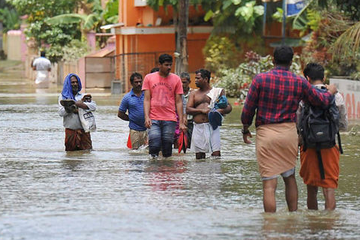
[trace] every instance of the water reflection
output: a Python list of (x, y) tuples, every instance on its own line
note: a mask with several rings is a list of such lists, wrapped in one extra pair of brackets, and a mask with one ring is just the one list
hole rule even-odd
[[(221, 134), (222, 155), (220, 159), (213, 158), (197, 161), (193, 152), (177, 154), (176, 150), (170, 159), (149, 160), (146, 148), (130, 152), (126, 146), (128, 131), (127, 123), (116, 118), (120, 98), (103, 92), (92, 93), (98, 105), (96, 116), (98, 130), (92, 134), (94, 151), (64, 152), (64, 131), (61, 118), (57, 115), (57, 101), (59, 89), (49, 89), (43, 93), (38, 92), (27, 82), (20, 78), (4, 81), (0, 76), (0, 170), (0, 239), (160, 239), (358, 239), (360, 235), (360, 200), (358, 159), (360, 155), (359, 136), (343, 135), (342, 140), (345, 154), (341, 156), (339, 189), (336, 190), (337, 208), (336, 212), (310, 211), (306, 210), (306, 187), (296, 173), (299, 186), (299, 212), (288, 213), (284, 199), (278, 197), (278, 212), (274, 214), (264, 214), (262, 204), (262, 186), (257, 167), (254, 145), (242, 144), (239, 121), (240, 107), (234, 107), (232, 114), (226, 118)], [(285, 196), (283, 183), (279, 180), (277, 196)], [(319, 193), (319, 207), (324, 205), (322, 197)]]
[(149, 178), (150, 181), (149, 184), (152, 188), (152, 191), (164, 191), (179, 190), (184, 188), (183, 181), (181, 173), (183, 173), (187, 170), (186, 167), (186, 161), (176, 160), (175, 161), (171, 160), (162, 160), (158, 161), (152, 161), (145, 167), (144, 171), (150, 175)]

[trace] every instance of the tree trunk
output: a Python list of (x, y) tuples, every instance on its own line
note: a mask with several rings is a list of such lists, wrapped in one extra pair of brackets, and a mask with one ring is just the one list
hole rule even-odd
[(182, 72), (187, 72), (188, 70), (188, 59), (187, 38), (187, 29), (188, 25), (189, 5), (189, 0), (180, 0), (179, 4), (179, 37), (180, 47), (179, 52), (180, 50), (179, 63), (178, 67), (175, 72), (179, 75)]

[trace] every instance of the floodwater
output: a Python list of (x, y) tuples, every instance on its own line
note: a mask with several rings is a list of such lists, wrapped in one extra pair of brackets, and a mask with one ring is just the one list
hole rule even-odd
[[(343, 146), (345, 154), (341, 156), (341, 167), (339, 187), (336, 191), (338, 208), (333, 212), (306, 210), (306, 188), (297, 174), (299, 189), (299, 212), (288, 213), (284, 199), (284, 185), (280, 179), (277, 194), (277, 214), (264, 214), (262, 204), (262, 186), (257, 169), (254, 145), (245, 145), (242, 141), (239, 119), (241, 107), (235, 106), (233, 112), (226, 119), (222, 131), (222, 157), (218, 159), (210, 158), (200, 161), (194, 159), (194, 153), (178, 154), (175, 150), (172, 159), (151, 161), (145, 149), (133, 152), (125, 148), (128, 132), (127, 123), (117, 118), (117, 109), (121, 98), (100, 90), (93, 91), (93, 98), (97, 101), (98, 110), (95, 114), (98, 130), (92, 134), (94, 151), (88, 152), (64, 152), (64, 131), (61, 118), (57, 114), (57, 100), (61, 87), (51, 86), (49, 90), (37, 91), (31, 81), (23, 77), (22, 68), (13, 63), (0, 61), (0, 239), (15, 240), (83, 239), (88, 240), (113, 239), (354, 239), (360, 239), (359, 139), (359, 135), (343, 135)], [(319, 206), (323, 210), (324, 202), (321, 190), (319, 193)]]

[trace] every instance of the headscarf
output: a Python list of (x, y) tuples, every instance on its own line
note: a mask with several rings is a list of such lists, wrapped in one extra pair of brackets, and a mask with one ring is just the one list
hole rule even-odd
[(79, 76), (75, 75), (77, 74), (69, 73), (65, 78), (63, 86), (62, 95), (62, 99), (71, 99), (75, 100), (75, 96), (73, 94), (71, 82), (71, 77), (74, 76), (77, 78), (78, 82), (78, 92), (80, 92), (82, 88), (81, 82)]

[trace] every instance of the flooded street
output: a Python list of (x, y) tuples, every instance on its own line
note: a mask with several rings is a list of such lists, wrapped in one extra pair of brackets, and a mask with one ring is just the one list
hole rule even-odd
[[(179, 154), (174, 149), (173, 158), (166, 160), (150, 161), (146, 150), (129, 151), (126, 146), (128, 134), (128, 123), (116, 117), (121, 96), (113, 96), (101, 90), (91, 92), (99, 107), (95, 114), (98, 131), (91, 133), (94, 151), (88, 152), (65, 152), (62, 118), (58, 116), (57, 100), (62, 86), (52, 86), (48, 90), (37, 91), (33, 85), (33, 81), (23, 78), (21, 66), (13, 63), (0, 62), (0, 240), (29, 240), (70, 239), (74, 240), (127, 239), (304, 239), (360, 239), (360, 150), (359, 145), (360, 135), (342, 135), (344, 153), (341, 157), (339, 187), (336, 191), (337, 208), (334, 212), (308, 211), (306, 207), (306, 187), (299, 176), (299, 162), (296, 170), (299, 189), (299, 212), (288, 213), (284, 197), (284, 185), (280, 177), (277, 194), (277, 214), (264, 214), (262, 203), (262, 185), (257, 168), (254, 144), (246, 145), (242, 141), (239, 106), (234, 106), (233, 112), (227, 117), (221, 131), (222, 157), (218, 159), (208, 158), (202, 161), (195, 160), (193, 151)], [(319, 190), (319, 208), (324, 209), (324, 198)]]

